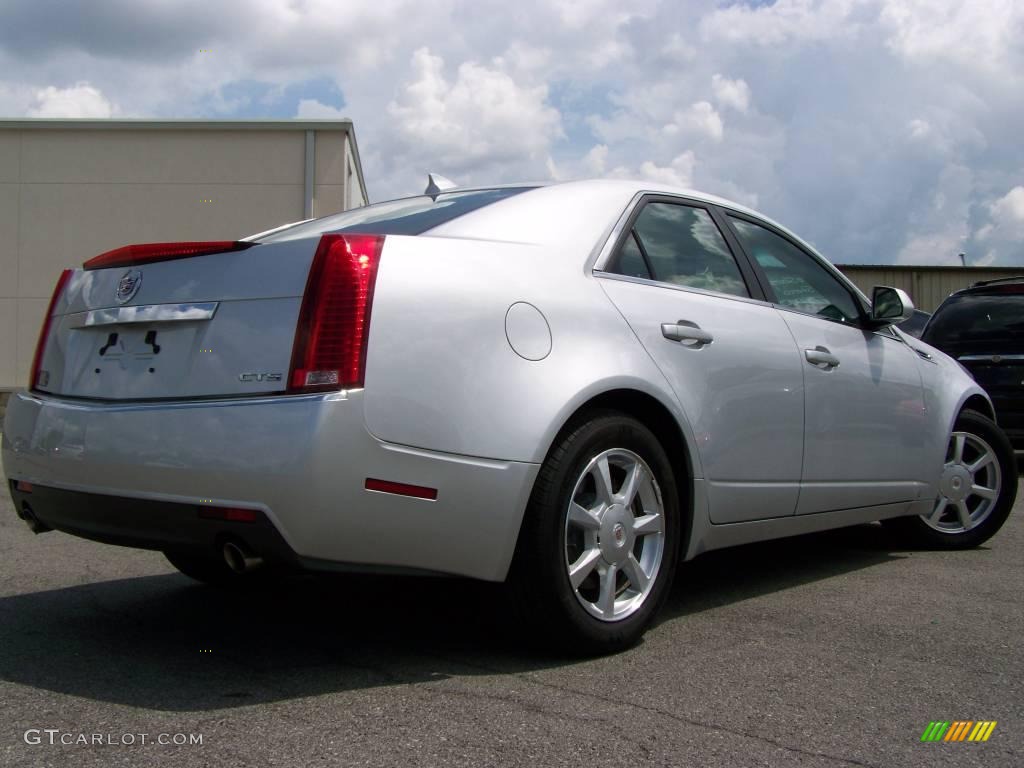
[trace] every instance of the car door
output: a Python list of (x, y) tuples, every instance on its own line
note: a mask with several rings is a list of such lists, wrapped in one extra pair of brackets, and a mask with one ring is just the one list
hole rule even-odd
[(778, 229), (749, 217), (732, 214), (727, 219), (793, 336), (803, 368), (805, 400), (805, 429), (803, 470), (797, 515), (915, 500), (924, 489), (925, 413), (922, 384), (915, 353), (890, 329), (875, 329), (868, 323), (862, 302), (833, 270)]
[(749, 265), (735, 257), (708, 206), (671, 197), (651, 196), (639, 202), (609, 258), (594, 274), (672, 386), (693, 429), (705, 478), (712, 522), (725, 523), (792, 515), (797, 501), (802, 460), (803, 426), (802, 370), (785, 322), (764, 298)]

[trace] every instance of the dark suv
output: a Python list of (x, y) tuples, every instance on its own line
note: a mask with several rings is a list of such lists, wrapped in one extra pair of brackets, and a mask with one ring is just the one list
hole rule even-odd
[(940, 349), (960, 362), (989, 394), (994, 404), (998, 422), (1010, 439), (1019, 460), (1024, 457), (1024, 276), (978, 283), (951, 295), (940, 305), (923, 331), (922, 340)]

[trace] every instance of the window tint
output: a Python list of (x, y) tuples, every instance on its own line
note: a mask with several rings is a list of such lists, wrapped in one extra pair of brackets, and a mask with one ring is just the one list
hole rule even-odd
[(746, 252), (760, 265), (776, 295), (778, 304), (803, 312), (850, 324), (858, 323), (862, 314), (853, 296), (841, 283), (812, 257), (786, 239), (763, 227), (737, 218), (729, 217)]
[(633, 277), (638, 277), (650, 279), (651, 275), (632, 232), (623, 244), (619, 252), (608, 271)]
[(636, 220), (631, 238), (627, 239), (619, 261), (620, 273), (622, 264), (636, 256), (626, 254), (635, 248), (637, 257), (642, 251), (653, 273), (653, 279), (674, 284), (742, 296), (750, 295), (735, 260), (718, 228), (706, 210), (677, 204), (656, 202), (646, 205)]
[(897, 326), (900, 330), (917, 338), (920, 338), (925, 327), (931, 315), (925, 312), (916, 309), (911, 317)]
[(426, 195), (401, 199), (362, 207), (296, 225), (261, 237), (258, 242), (264, 243), (284, 241), (330, 232), (355, 232), (369, 234), (417, 235), (487, 205), (527, 191), (531, 187), (515, 187), (497, 189), (464, 191), (438, 195), (436, 200)]
[(974, 341), (998, 341), (1003, 342), (1016, 341), (1019, 345), (1024, 339), (1024, 295), (1000, 295), (966, 294), (949, 298), (935, 313), (925, 331), (922, 339), (944, 350), (952, 344)]

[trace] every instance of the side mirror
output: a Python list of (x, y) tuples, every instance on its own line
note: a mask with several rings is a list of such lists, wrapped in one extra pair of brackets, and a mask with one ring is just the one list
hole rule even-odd
[(877, 286), (873, 288), (872, 299), (871, 320), (878, 325), (891, 325), (898, 324), (912, 317), (915, 308), (912, 301), (905, 291), (890, 287)]

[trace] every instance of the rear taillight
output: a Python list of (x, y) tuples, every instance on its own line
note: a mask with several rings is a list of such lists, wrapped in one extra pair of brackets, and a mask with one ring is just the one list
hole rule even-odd
[(363, 387), (372, 296), (384, 235), (328, 234), (322, 237), (312, 264), (298, 321), (288, 386), (289, 392), (314, 392)]
[(53, 320), (53, 314), (57, 304), (64, 291), (73, 271), (67, 268), (61, 274), (57, 282), (42, 324), (31, 368), (29, 383), (29, 389), (34, 390), (47, 387), (49, 383), (49, 372), (41, 369), (41, 367)]
[(153, 243), (129, 245), (106, 252), (88, 260), (83, 265), (84, 269), (89, 270), (140, 265), (142, 264), (243, 250), (255, 244), (251, 242), (229, 241), (210, 241), (202, 242)]

